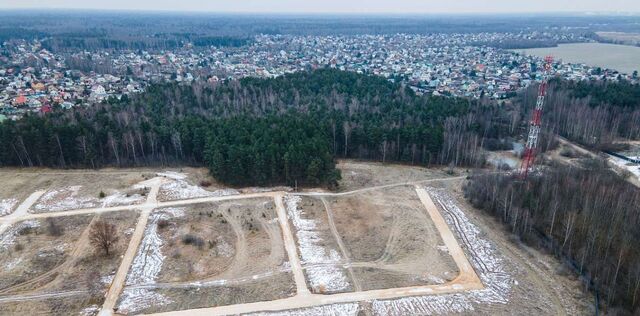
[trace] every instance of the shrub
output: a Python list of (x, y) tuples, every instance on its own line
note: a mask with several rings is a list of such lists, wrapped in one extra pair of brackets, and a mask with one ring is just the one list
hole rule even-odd
[(202, 248), (204, 244), (204, 240), (201, 238), (197, 236), (191, 234), (187, 234), (183, 236), (182, 241), (185, 245), (192, 245), (198, 247), (198, 248)]
[(159, 229), (163, 229), (169, 226), (170, 224), (170, 222), (169, 221), (165, 219), (162, 219), (158, 221), (157, 225)]
[(60, 236), (64, 233), (64, 229), (59, 225), (51, 218), (47, 218), (47, 233), (51, 236)]

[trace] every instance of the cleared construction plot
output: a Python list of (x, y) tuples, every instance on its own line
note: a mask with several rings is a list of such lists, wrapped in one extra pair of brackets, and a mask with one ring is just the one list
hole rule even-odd
[(208, 203), (157, 209), (151, 213), (142, 242), (128, 274), (125, 288), (117, 307), (119, 313), (145, 313), (238, 304), (286, 298), (294, 294), (295, 288), (283, 242), (273, 198), (257, 198), (215, 203)]
[(418, 197), (413, 186), (401, 186), (381, 190), (369, 191), (354, 195), (326, 198), (327, 210), (332, 216), (337, 232), (345, 247), (346, 254), (353, 264), (353, 273), (362, 290), (382, 289), (437, 284), (443, 284), (452, 280), (458, 275), (458, 270), (432, 221)]
[(444, 178), (450, 177), (443, 168), (427, 168), (415, 166), (410, 166), (378, 163), (372, 162), (364, 162), (345, 160), (339, 162), (337, 166), (341, 171), (342, 180), (340, 180), (339, 191), (349, 191), (377, 186), (395, 184), (407, 182), (422, 181), (431, 179)]
[[(0, 237), (0, 310), (0, 314), (76, 314), (96, 310), (101, 306), (106, 292), (120, 260), (120, 255), (126, 250), (131, 230), (137, 217), (137, 212), (127, 211), (98, 215), (69, 216), (26, 220), (12, 224)], [(89, 242), (89, 233), (91, 225), (100, 219), (115, 224), (119, 239), (109, 256), (98, 254)]]
[(399, 186), (385, 189), (366, 191), (361, 193), (335, 196), (328, 195), (291, 197), (287, 199), (288, 214), (294, 229), (302, 266), (312, 293), (323, 294), (409, 287), (425, 285), (444, 284), (454, 279), (460, 272), (451, 257), (438, 232), (417, 195), (413, 186)]
[[(47, 172), (11, 171), (0, 174), (1, 199), (16, 199), (9, 213), (0, 218), (0, 315), (125, 315), (157, 313), (178, 316), (255, 314), (260, 315), (412, 315), (457, 314), (509, 315), (532, 312), (541, 315), (587, 314), (589, 301), (580, 290), (579, 281), (557, 272), (560, 265), (551, 256), (523, 248), (512, 242), (493, 220), (469, 206), (461, 196), (465, 171), (455, 170), (456, 176), (447, 175), (443, 170), (354, 162), (340, 163), (343, 169), (342, 192), (315, 190), (293, 194), (289, 188), (258, 188), (230, 189), (211, 182), (204, 169), (144, 170)], [(97, 256), (87, 237), (91, 223), (102, 219), (115, 224), (120, 238), (112, 256)]]

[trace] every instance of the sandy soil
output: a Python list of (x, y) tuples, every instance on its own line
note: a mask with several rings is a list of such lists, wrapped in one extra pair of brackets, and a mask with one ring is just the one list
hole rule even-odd
[[(222, 203), (197, 204), (187, 207), (183, 216), (169, 219), (166, 227), (158, 229), (160, 236), (165, 243), (162, 248), (162, 253), (167, 254), (158, 282), (180, 282), (213, 279), (235, 278), (246, 275), (259, 274), (276, 269), (286, 261), (286, 257), (273, 201), (269, 199), (253, 199)], [(203, 245), (190, 244), (186, 246), (184, 240), (187, 234), (203, 241)]]
[(373, 262), (377, 266), (354, 270), (355, 276), (360, 282), (365, 290), (444, 283), (453, 279), (458, 273), (456, 266), (449, 254), (437, 230), (428, 216), (416, 194), (413, 186), (404, 186), (328, 199), (334, 214), (336, 227), (346, 247), (352, 262)]
[(448, 176), (443, 168), (426, 168), (417, 166), (413, 166), (386, 164), (371, 162), (363, 162), (347, 160), (342, 160), (336, 165), (341, 171), (342, 179), (339, 183), (339, 191), (343, 192), (368, 187), (395, 183), (415, 181), (446, 177)]

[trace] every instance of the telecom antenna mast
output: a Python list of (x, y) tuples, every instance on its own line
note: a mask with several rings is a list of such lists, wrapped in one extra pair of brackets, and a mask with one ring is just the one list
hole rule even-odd
[(544, 69), (542, 81), (540, 85), (536, 105), (532, 115), (532, 118), (530, 123), (529, 132), (524, 151), (523, 159), (520, 172), (520, 177), (523, 179), (527, 178), (529, 172), (533, 167), (536, 154), (541, 126), (541, 118), (543, 111), (548, 85), (548, 82), (552, 66), (554, 60), (552, 56), (547, 56), (544, 60)]

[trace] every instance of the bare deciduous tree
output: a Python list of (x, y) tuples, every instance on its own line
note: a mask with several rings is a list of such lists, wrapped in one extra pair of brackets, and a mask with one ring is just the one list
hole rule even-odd
[(116, 226), (105, 221), (96, 221), (91, 228), (89, 238), (91, 243), (98, 252), (102, 251), (107, 256), (109, 255), (111, 250), (117, 242), (119, 238), (116, 231)]

